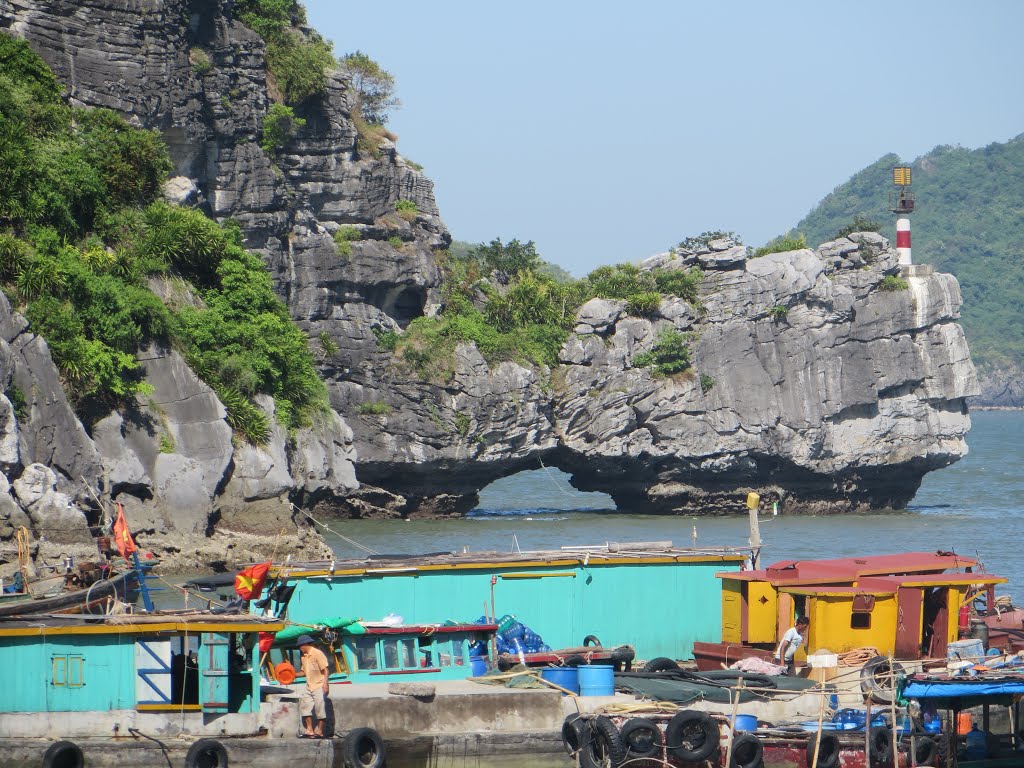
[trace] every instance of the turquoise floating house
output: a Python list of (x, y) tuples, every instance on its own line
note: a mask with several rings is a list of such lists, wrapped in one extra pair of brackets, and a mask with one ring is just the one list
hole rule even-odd
[(444, 553), (425, 556), (374, 556), (364, 560), (277, 564), (270, 574), (279, 582), (296, 586), (286, 607), (289, 622), (316, 624), (329, 615), (346, 615), (373, 621), (394, 613), (407, 625), (473, 622), (482, 616), (513, 614), (553, 648), (578, 646), (590, 635), (609, 645), (632, 645), (639, 658), (692, 658), (693, 642), (717, 640), (721, 633), (722, 610), (720, 581), (715, 575), (725, 570), (739, 571), (747, 553), (737, 549), (683, 549), (660, 543), (609, 544), (603, 547), (512, 553)]
[(140, 768), (226, 768), (230, 765), (251, 768), (279, 768), (283, 765), (341, 765), (349, 753), (384, 755), (381, 739), (371, 728), (355, 728), (345, 739), (306, 740), (295, 738), (301, 727), (297, 696), (288, 688), (261, 686), (259, 636), (282, 631), (285, 622), (248, 615), (214, 614), (210, 612), (171, 612), (142, 615), (104, 616), (44, 616), (0, 621), (0, 662), (5, 672), (0, 694), (0, 765), (12, 768), (111, 768), (125, 765)]
[[(203, 614), (155, 615), (103, 617), (87, 616), (45, 617), (0, 622), (0, 664), (5, 671), (5, 683), (0, 689), (0, 712), (4, 713), (0, 735), (16, 735), (19, 728), (32, 730), (30, 721), (23, 719), (18, 727), (14, 713), (43, 714), (100, 712), (229, 714), (257, 713), (260, 706), (260, 681), (258, 659), (252, 660), (259, 632), (283, 629), (282, 622), (255, 617)], [(125, 717), (121, 727), (128, 728), (133, 719)]]

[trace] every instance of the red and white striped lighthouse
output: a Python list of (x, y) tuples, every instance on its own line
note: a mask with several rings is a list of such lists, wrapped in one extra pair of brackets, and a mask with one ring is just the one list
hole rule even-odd
[(900, 266), (909, 266), (912, 264), (911, 253), (911, 243), (910, 220), (907, 218), (899, 218), (896, 223), (896, 248), (898, 255), (898, 262)]

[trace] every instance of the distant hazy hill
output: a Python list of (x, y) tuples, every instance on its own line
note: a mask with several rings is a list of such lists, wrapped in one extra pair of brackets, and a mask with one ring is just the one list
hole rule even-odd
[[(912, 216), (912, 252), (915, 263), (929, 263), (958, 277), (964, 297), (963, 323), (975, 362), (984, 372), (1024, 370), (1024, 320), (1020, 314), (1024, 303), (1024, 133), (1006, 143), (995, 143), (979, 150), (941, 145), (912, 163), (913, 186), (918, 206)], [(830, 239), (858, 213), (884, 225), (882, 232), (893, 240), (896, 216), (889, 211), (888, 194), (893, 187), (891, 169), (901, 161), (891, 153), (858, 173), (823, 199), (796, 227), (812, 246)]]

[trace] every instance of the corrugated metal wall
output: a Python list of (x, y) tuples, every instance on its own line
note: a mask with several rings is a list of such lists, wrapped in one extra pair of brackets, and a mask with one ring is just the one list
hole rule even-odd
[[(473, 621), (490, 610), (491, 575), (498, 576), (494, 589), (495, 610), (498, 617), (511, 612), (555, 648), (581, 645), (587, 635), (596, 635), (605, 646), (633, 644), (639, 657), (647, 659), (660, 656), (682, 659), (691, 658), (694, 640), (717, 642), (721, 637), (721, 582), (713, 574), (725, 570), (738, 570), (738, 563), (714, 562), (547, 566), (516, 566), (470, 570), (447, 570), (327, 579), (316, 577), (301, 582), (289, 606), (289, 619), (306, 623), (332, 616), (348, 616), (377, 621), (390, 612), (401, 615), (405, 623), (438, 623), (447, 620)], [(516, 578), (526, 574), (537, 578)]]
[(0, 688), (0, 711), (12, 712), (61, 711), (82, 711), (133, 708), (135, 703), (134, 641), (130, 635), (78, 635), (60, 637), (44, 642), (39, 638), (5, 638), (0, 653), (0, 662), (5, 670), (4, 683)]

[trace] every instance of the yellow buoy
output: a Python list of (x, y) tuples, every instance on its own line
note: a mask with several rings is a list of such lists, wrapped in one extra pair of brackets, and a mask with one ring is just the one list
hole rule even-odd
[(747, 494), (746, 505), (750, 510), (754, 510), (758, 508), (760, 500), (759, 494), (755, 492), (751, 492)]

